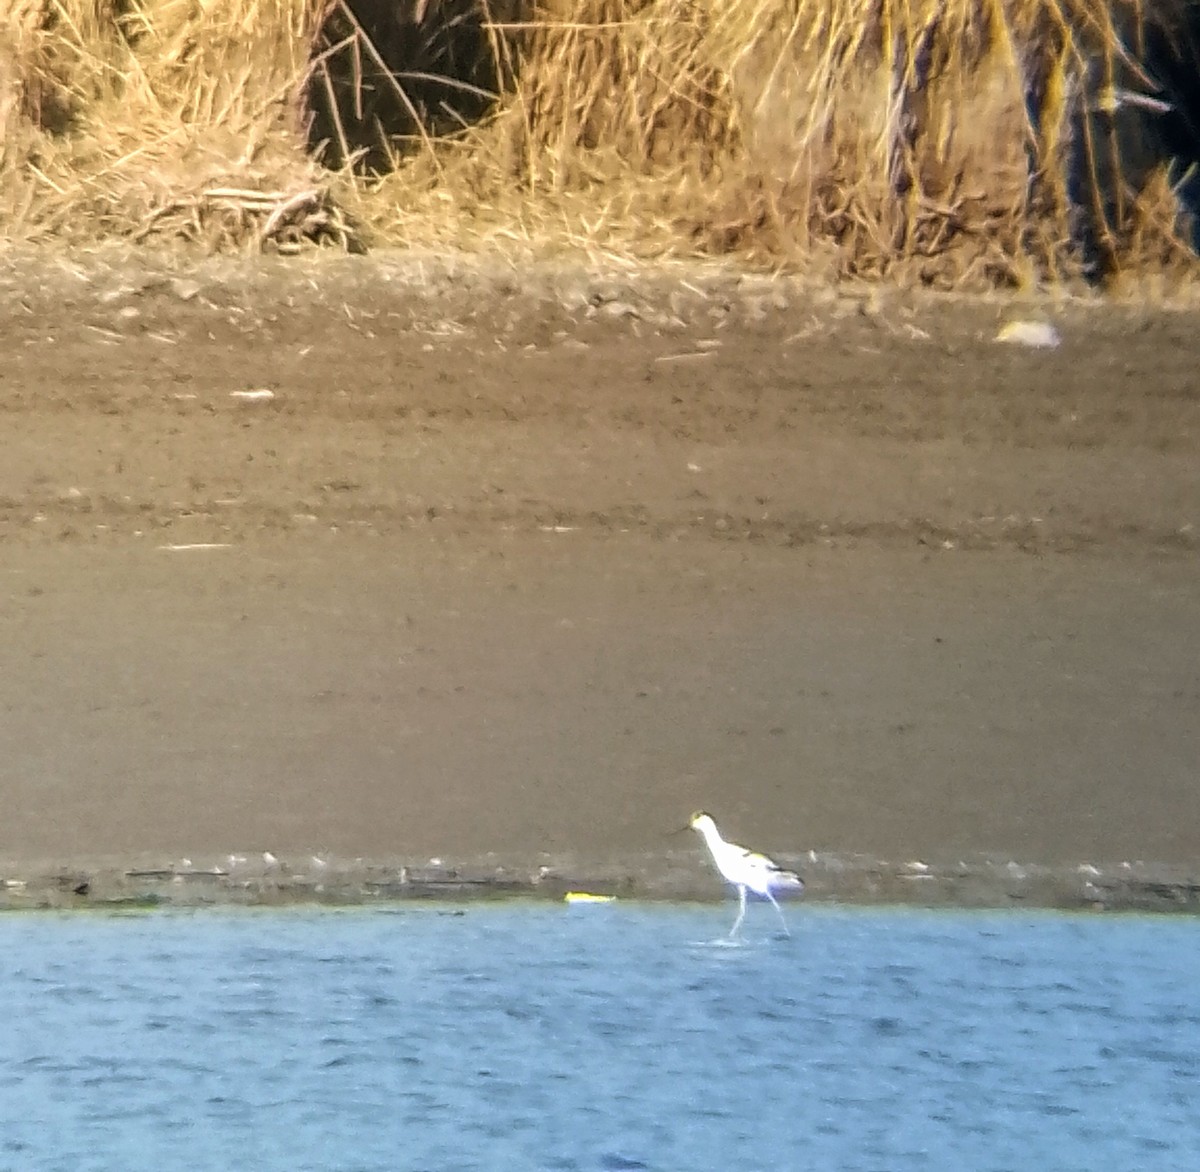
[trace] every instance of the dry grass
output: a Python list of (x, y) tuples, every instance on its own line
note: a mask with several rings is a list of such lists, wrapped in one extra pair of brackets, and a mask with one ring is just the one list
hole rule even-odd
[[(77, 240), (120, 234), (139, 238), (166, 232), (222, 248), (243, 240), (284, 200), (317, 190), (296, 209), (307, 216), (324, 204), (323, 180), (303, 153), (298, 117), (301, 91), (320, 14), (305, 0), (256, 0), (206, 4), (180, 0), (19, 0), (0, 39), (12, 47), (0, 65), (0, 125), (5, 141), (0, 187), (11, 214), (5, 219), (24, 235)], [(263, 194), (276, 191), (280, 198), (264, 209)]]
[[(752, 264), (961, 287), (1015, 283), (1070, 273), (1063, 194), (1061, 116), (1080, 45), (1109, 46), (1114, 38), (1105, 9), (1062, 0), (513, 0), (502, 10), (488, 0), (417, 0), (390, 24), (363, 0), (10, 0), (0, 17), (0, 213), (12, 236), (68, 239), (183, 237), (210, 248), (296, 246), (305, 238), (499, 248), (582, 249), (631, 258), (725, 255)], [(1159, 180), (1137, 202), (1123, 256), (1128, 269), (1172, 273), (1182, 265), (1169, 190)], [(1029, 205), (1026, 148), (1034, 140), (1022, 104), (1021, 56), (1039, 60), (1049, 116), (1037, 144), (1045, 180)], [(347, 164), (334, 171), (319, 164), (307, 130), (319, 109), (328, 159)], [(426, 57), (397, 66), (389, 39), (426, 46)], [(382, 177), (349, 165), (366, 159)]]

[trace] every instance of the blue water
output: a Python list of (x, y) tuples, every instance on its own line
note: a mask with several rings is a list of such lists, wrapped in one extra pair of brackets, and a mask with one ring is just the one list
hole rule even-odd
[(1200, 922), (1191, 919), (789, 908), (794, 937), (774, 938), (771, 920), (752, 908), (744, 947), (720, 944), (733, 908), (505, 904), (474, 907), (99, 915), (8, 915), (0, 920), (0, 1167), (18, 1172), (167, 1172), (172, 1170), (457, 1172), (554, 1169), (779, 1170), (1200, 1169)]

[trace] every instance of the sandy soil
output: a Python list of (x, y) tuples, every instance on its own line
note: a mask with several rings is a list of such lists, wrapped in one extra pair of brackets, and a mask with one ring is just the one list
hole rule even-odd
[[(5, 670), (0, 677), (0, 902), (180, 891), (180, 877), (222, 872), (205, 890), (373, 890), (492, 878), (719, 894), (696, 839), (666, 837), (695, 807), (709, 808), (731, 835), (799, 863), (813, 894), (929, 898), (919, 860), (961, 897), (1119, 904), (1158, 885), (1167, 904), (1194, 906), (1200, 869), (1200, 378), (1196, 314), (1068, 302), (1055, 305), (878, 298), (691, 269), (636, 277), (564, 267), (523, 270), (414, 257), (245, 263), (29, 256), (0, 263), (0, 572)], [(1049, 317), (1063, 338), (1053, 351), (995, 343), (998, 328), (1021, 316)], [(1053, 874), (1056, 896), (1027, 883)]]

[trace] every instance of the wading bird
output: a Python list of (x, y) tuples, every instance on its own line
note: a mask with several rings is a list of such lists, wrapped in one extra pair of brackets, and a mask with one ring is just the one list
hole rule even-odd
[(795, 873), (782, 869), (772, 860), (764, 855), (750, 851), (739, 845), (725, 841), (721, 836), (712, 817), (704, 811), (698, 811), (689, 819), (689, 826), (702, 836), (717, 868), (726, 881), (737, 888), (739, 895), (739, 913), (729, 934), (732, 939), (737, 933), (746, 914), (746, 893), (748, 889), (770, 901), (779, 917), (785, 934), (790, 935), (785, 918), (773, 894), (773, 890), (803, 891), (804, 883)]

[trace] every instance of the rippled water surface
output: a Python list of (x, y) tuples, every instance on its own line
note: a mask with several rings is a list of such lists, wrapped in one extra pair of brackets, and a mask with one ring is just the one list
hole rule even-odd
[(735, 1169), (1186, 1169), (1199, 1167), (1200, 923), (1186, 919), (789, 908), (793, 938), (776, 938), (763, 907), (752, 908), (743, 947), (719, 943), (733, 908), (505, 904), (453, 909), (215, 912), (130, 915), (11, 915), (0, 919), (0, 1168), (19, 1170), (340, 1170)]

